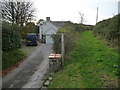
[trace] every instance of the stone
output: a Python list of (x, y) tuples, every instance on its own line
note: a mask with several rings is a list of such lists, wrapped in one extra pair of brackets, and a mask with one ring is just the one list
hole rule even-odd
[(49, 85), (51, 81), (47, 80), (44, 84), (44, 86), (48, 86)]
[(49, 77), (49, 80), (53, 80), (53, 77)]

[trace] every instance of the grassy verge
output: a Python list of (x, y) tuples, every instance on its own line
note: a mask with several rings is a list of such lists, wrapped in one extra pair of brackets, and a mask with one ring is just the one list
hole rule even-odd
[(40, 42), (37, 46), (27, 46), (24, 44), (22, 45), (22, 49), (21, 49), (25, 54), (25, 56), (27, 56), (31, 55), (33, 51), (35, 51), (36, 48), (40, 46)]
[(114, 87), (118, 87), (118, 75), (119, 77), (118, 70), (118, 53), (112, 49), (109, 48), (105, 43), (94, 37), (93, 36), (91, 31), (86, 31), (82, 33), (81, 32), (80, 39), (76, 44), (76, 48), (69, 53), (68, 54), (65, 60), (66, 63), (64, 67), (60, 72), (56, 73), (55, 77), (52, 84), (48, 87), (51, 88), (99, 88)]
[(5, 70), (6, 69), (17, 62), (21, 60), (26, 56), (26, 57), (30, 55), (31, 53), (32, 55), (32, 52), (40, 45), (36, 46), (27, 46), (27, 48), (24, 44), (22, 47), (22, 49), (17, 50), (5, 51), (7, 52), (3, 51), (2, 56), (2, 70)]
[(6, 69), (17, 62), (25, 57), (25, 56), (23, 52), (24, 51), (18, 50), (13, 50), (9, 51), (6, 51), (8, 52), (3, 51), (2, 56), (2, 70), (5, 70)]

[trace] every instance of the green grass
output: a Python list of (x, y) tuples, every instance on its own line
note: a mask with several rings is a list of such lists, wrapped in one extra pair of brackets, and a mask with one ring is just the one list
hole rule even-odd
[(105, 43), (105, 42), (102, 41), (93, 36), (92, 31), (86, 31), (80, 34), (80, 38), (76, 45), (76, 48), (69, 53), (65, 59), (65, 64), (63, 68), (60, 72), (56, 73), (55, 77), (52, 84), (48, 87), (51, 88), (98, 88), (113, 87), (117, 87), (118, 85), (118, 55), (117, 51), (114, 50), (109, 48)]
[(9, 51), (5, 51), (7, 52), (3, 51), (2, 54), (2, 70), (5, 70), (6, 69), (20, 60), (22, 60), (25, 56), (23, 52), (24, 51), (18, 50), (13, 50)]
[(27, 56), (31, 55), (33, 52), (33, 51), (37, 50), (35, 49), (41, 45), (39, 44), (36, 46), (26, 46), (25, 44), (21, 46), (23, 47), (21, 49), (25, 54)]

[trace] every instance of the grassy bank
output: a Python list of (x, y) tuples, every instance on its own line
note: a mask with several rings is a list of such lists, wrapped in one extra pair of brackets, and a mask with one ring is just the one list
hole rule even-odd
[(103, 42), (94, 37), (93, 36), (91, 31), (85, 31), (80, 34), (80, 38), (78, 42), (77, 43), (76, 48), (69, 53), (68, 54), (65, 60), (66, 60), (65, 63), (64, 67), (60, 72), (56, 73), (55, 77), (52, 84), (48, 87), (51, 88), (98, 88), (113, 87), (117, 87), (118, 85), (118, 54), (115, 50), (110, 48)]
[(24, 51), (18, 50), (12, 50), (8, 51), (5, 52), (4, 50), (2, 53), (2, 70), (5, 70), (6, 69), (17, 62), (25, 57), (24, 53), (22, 52)]
[(27, 48), (24, 44), (21, 49), (13, 50), (7, 51), (3, 51), (2, 56), (2, 70), (5, 70), (6, 69), (17, 62), (21, 60), (25, 57), (27, 57), (32, 54), (32, 52), (36, 50), (37, 47), (39, 47), (39, 43), (38, 46), (27, 46)]

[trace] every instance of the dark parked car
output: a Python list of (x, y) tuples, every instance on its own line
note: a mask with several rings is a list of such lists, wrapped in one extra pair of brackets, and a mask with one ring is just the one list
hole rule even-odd
[(27, 33), (26, 42), (26, 46), (30, 45), (34, 45), (37, 46), (37, 35), (34, 33), (29, 33), (28, 35)]

